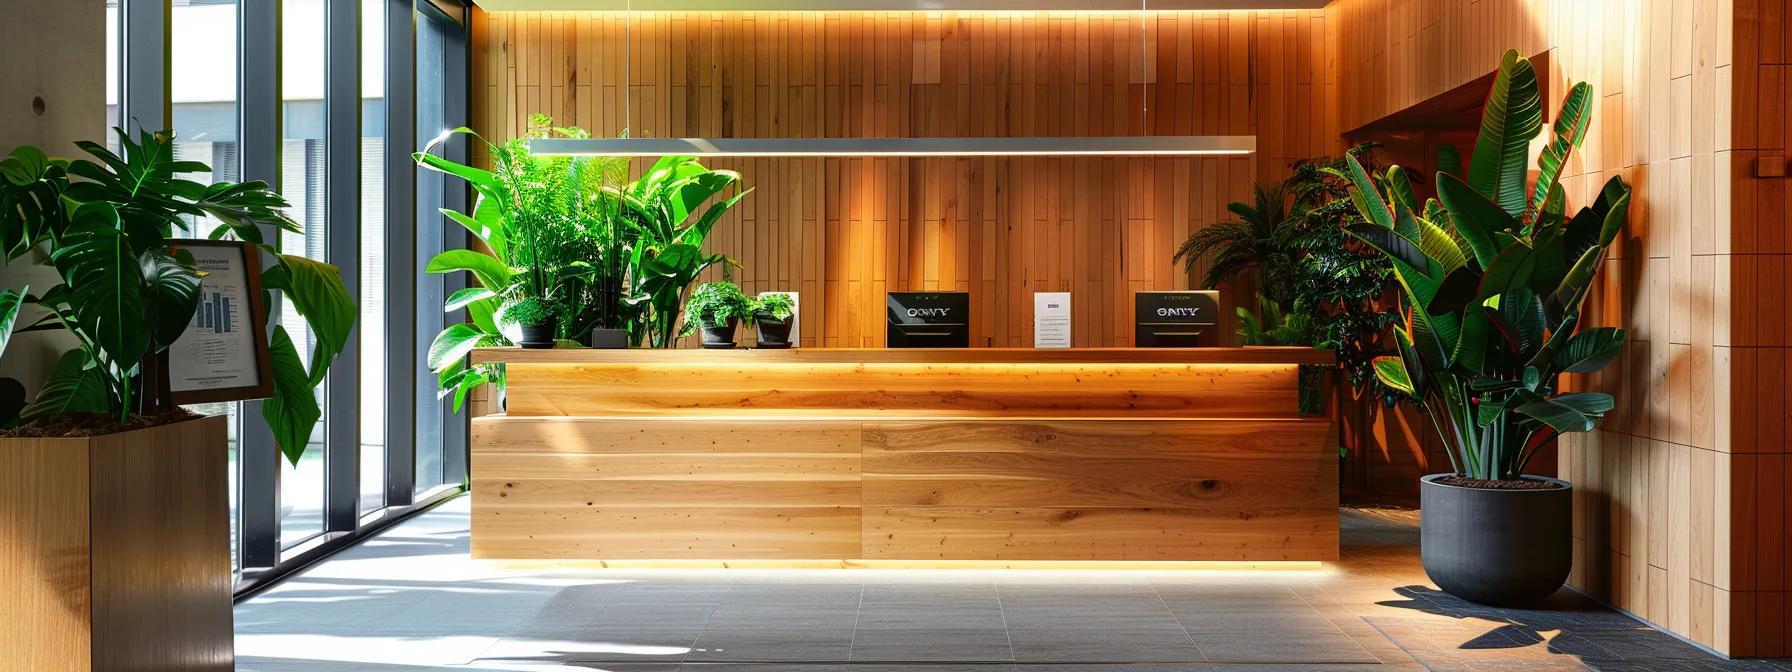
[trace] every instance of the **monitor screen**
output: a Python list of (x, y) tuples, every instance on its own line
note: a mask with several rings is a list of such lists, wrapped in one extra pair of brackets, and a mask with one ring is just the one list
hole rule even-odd
[(969, 348), (969, 295), (965, 292), (888, 292), (887, 297), (887, 347), (896, 348), (925, 347)]
[(1219, 314), (1217, 290), (1186, 290), (1182, 291), (1140, 291), (1135, 293), (1135, 347), (1206, 347), (1219, 345), (1218, 334), (1214, 333)]

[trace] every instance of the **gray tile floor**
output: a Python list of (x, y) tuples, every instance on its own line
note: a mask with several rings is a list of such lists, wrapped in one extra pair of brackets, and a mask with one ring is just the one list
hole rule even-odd
[(1238, 572), (1087, 571), (600, 570), (471, 561), (466, 554), (467, 500), (462, 497), (236, 606), (238, 669), (264, 672), (476, 670), (608, 670), (612, 672), (914, 672), (1009, 672), (1243, 670), (1792, 670), (1780, 663), (1726, 661), (1563, 591), (1546, 610), (1501, 610), (1467, 604), (1431, 589), (1417, 566), (1415, 516), (1409, 512), (1345, 511), (1346, 559), (1323, 570)]

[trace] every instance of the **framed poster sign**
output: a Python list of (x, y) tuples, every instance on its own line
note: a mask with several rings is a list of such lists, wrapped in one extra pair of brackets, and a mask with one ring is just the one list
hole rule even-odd
[(200, 282), (198, 308), (185, 332), (169, 348), (169, 382), (173, 400), (177, 404), (211, 403), (266, 398), (274, 394), (258, 253), (251, 245), (238, 241), (172, 240), (169, 247), (191, 253), (203, 276)]

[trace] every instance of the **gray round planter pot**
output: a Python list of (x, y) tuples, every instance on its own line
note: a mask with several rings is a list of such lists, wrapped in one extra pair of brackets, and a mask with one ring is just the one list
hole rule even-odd
[(1572, 486), (1568, 482), (1550, 478), (1526, 477), (1558, 484), (1558, 489), (1506, 490), (1471, 488), (1440, 484), (1436, 481), (1451, 474), (1434, 474), (1421, 478), (1421, 546), (1423, 566), (1431, 580), (1447, 593), (1472, 602), (1500, 606), (1534, 605), (1558, 591), (1568, 576), (1572, 561)]

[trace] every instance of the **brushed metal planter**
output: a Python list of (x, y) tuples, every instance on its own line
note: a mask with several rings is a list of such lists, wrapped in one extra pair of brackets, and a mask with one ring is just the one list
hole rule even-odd
[(1498, 606), (1531, 606), (1549, 597), (1561, 587), (1570, 572), (1572, 560), (1572, 486), (1568, 482), (1550, 478), (1526, 477), (1560, 485), (1554, 489), (1504, 490), (1459, 487), (1436, 482), (1450, 474), (1434, 474), (1421, 478), (1421, 546), (1423, 566), (1431, 580), (1447, 593), (1472, 602)]

